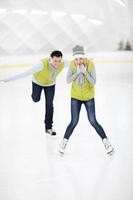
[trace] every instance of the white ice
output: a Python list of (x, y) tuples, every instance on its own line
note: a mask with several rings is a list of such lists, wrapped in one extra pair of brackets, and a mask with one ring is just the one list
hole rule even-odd
[[(43, 121), (44, 119), (45, 106), (44, 93), (39, 103), (33, 103), (31, 99), (31, 77), (3, 84), (0, 85), (0, 199), (3, 200), (133, 200), (133, 116), (133, 63), (128, 63), (124, 62), (98, 63), (96, 65), (97, 74), (96, 95), (95, 99), (97, 120), (101, 124), (115, 149), (115, 153), (112, 157), (107, 156), (102, 142), (98, 135), (88, 122), (86, 111), (83, 105), (81, 112), (79, 123), (75, 129), (67, 147), (65, 156), (60, 156), (58, 152), (58, 148), (66, 128), (70, 121), (70, 86), (66, 82), (66, 77), (67, 69), (65, 68), (63, 72), (59, 77), (57, 81), (56, 92), (54, 103), (54, 130), (57, 131), (57, 138), (46, 137)], [(10, 73), (11, 75), (23, 70), (19, 68), (13, 69), (0, 69), (1, 76), (6, 76)]]

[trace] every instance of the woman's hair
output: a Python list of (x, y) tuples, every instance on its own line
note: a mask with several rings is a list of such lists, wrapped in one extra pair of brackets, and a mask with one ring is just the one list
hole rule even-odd
[(50, 55), (51, 58), (55, 57), (53, 56), (58, 57), (63, 57), (63, 55), (61, 51), (55, 50), (57, 51), (53, 51)]

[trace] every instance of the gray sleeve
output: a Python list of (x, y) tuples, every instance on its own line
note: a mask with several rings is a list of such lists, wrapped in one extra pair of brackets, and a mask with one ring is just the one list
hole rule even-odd
[(67, 83), (70, 83), (78, 77), (79, 73), (80, 72), (76, 72), (74, 73), (73, 74), (72, 69), (70, 65), (68, 70), (67, 77)]
[(18, 74), (15, 75), (5, 79), (2, 81), (6, 82), (15, 80), (26, 77), (27, 76), (31, 75), (36, 72), (41, 71), (43, 68), (43, 64), (41, 61), (36, 64), (30, 69), (22, 73)]
[(96, 83), (96, 72), (95, 67), (94, 65), (90, 74), (89, 74), (87, 71), (85, 75), (87, 79), (90, 83), (90, 84), (95, 85)]

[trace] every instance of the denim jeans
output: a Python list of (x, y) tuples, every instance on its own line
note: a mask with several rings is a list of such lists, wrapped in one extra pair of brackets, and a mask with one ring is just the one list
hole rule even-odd
[(103, 129), (99, 123), (97, 122), (95, 114), (95, 103), (94, 98), (90, 100), (86, 101), (82, 101), (75, 99), (71, 98), (71, 121), (67, 128), (65, 133), (64, 138), (69, 139), (72, 134), (73, 131), (77, 124), (79, 120), (79, 116), (81, 108), (81, 105), (84, 104), (87, 112), (88, 119), (91, 124), (95, 129), (98, 134), (101, 138), (102, 139), (107, 138), (107, 137)]
[(32, 83), (32, 94), (31, 96), (34, 102), (36, 102), (40, 101), (41, 94), (42, 90), (44, 90), (45, 98), (45, 119), (44, 121), (45, 125), (45, 129), (50, 129), (52, 128), (53, 118), (53, 111), (54, 113), (53, 103), (55, 91), (55, 85), (51, 86), (44, 87), (37, 84), (33, 82)]

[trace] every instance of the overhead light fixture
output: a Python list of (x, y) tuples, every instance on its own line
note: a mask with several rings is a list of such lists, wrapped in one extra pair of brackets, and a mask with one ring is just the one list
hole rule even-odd
[(23, 15), (27, 13), (27, 9), (15, 9), (17, 10), (12, 10), (12, 13), (15, 14), (22, 14)]
[(85, 18), (85, 15), (81, 14), (73, 14), (71, 15), (72, 19), (74, 19), (76, 21), (81, 20)]
[(117, 3), (123, 7), (125, 7), (125, 1), (121, 0), (115, 0)]
[(61, 11), (58, 12), (54, 11), (50, 14), (54, 17), (62, 17), (67, 15), (67, 13), (65, 12), (59, 12)]
[(40, 10), (32, 10), (31, 13), (33, 15), (47, 15), (48, 13), (46, 11)]
[(97, 26), (103, 25), (103, 21), (95, 19), (93, 19), (89, 18), (88, 21), (93, 24)]
[(6, 13), (7, 11), (7, 9), (0, 9), (0, 14)]

